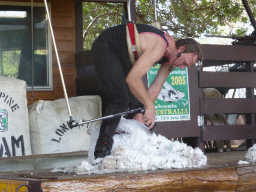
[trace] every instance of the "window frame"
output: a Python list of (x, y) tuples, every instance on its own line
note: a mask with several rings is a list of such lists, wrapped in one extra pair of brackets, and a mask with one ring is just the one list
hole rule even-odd
[[(52, 39), (49, 25), (48, 24), (47, 35), (47, 40), (46, 44), (48, 45), (48, 54), (46, 58), (47, 75), (47, 79), (48, 85), (44, 86), (28, 86), (27, 84), (26, 91), (30, 92), (33, 91), (53, 91), (53, 79), (52, 54)], [(28, 2), (12, 2), (2, 1), (4, 2), (0, 2), (0, 6), (2, 5), (6, 6), (23, 7), (31, 7), (32, 4)], [(45, 4), (43, 3), (33, 3), (33, 7), (45, 7)], [(49, 3), (48, 2), (48, 6), (50, 14), (51, 16), (51, 7)], [(48, 22), (50, 22), (49, 20), (48, 18)]]

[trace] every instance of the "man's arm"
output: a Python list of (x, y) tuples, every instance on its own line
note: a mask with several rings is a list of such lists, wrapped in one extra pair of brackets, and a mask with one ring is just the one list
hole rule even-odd
[[(170, 73), (174, 68), (170, 71), (169, 70), (169, 66), (167, 65), (161, 65), (157, 74), (154, 80), (151, 84), (148, 90), (148, 93), (152, 101), (155, 102), (163, 86), (163, 85), (167, 78)], [(140, 113), (136, 114), (134, 117), (135, 121), (136, 120), (143, 123), (143, 115)]]
[(143, 120), (145, 124), (151, 128), (153, 127), (155, 119), (155, 113), (154, 102), (145, 88), (143, 83), (142, 78), (153, 65), (164, 55), (166, 47), (164, 42), (159, 42), (157, 38), (155, 39), (151, 39), (151, 42), (141, 56), (134, 65), (130, 72), (129, 73), (126, 79), (126, 81), (132, 93), (141, 101), (144, 106), (146, 110), (144, 115), (143, 116)]
[[(171, 71), (169, 71), (169, 68), (171, 68), (167, 65), (161, 65), (161, 67), (160, 67), (158, 72), (154, 80), (151, 84), (148, 90), (148, 93), (153, 102), (156, 100), (162, 88), (164, 83), (169, 75)], [(172, 71), (174, 69), (173, 67)]]

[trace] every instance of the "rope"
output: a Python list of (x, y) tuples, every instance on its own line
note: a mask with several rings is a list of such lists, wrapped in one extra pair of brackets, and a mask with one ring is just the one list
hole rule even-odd
[(31, 33), (32, 39), (31, 37), (32, 41), (31, 39), (32, 47), (31, 45), (32, 49), (31, 61), (32, 69), (32, 82), (31, 87), (32, 89), (31, 94), (31, 98), (33, 102), (34, 96), (34, 24), (33, 9), (33, 0), (31, 0)]
[(44, 0), (46, 10), (48, 19), (49, 19), (49, 24), (52, 38), (55, 51), (57, 60), (58, 66), (60, 72), (61, 80), (63, 88), (64, 94), (65, 97), (68, 110), (68, 112), (71, 119), (72, 117), (72, 115), (68, 99), (66, 88), (64, 80), (63, 73), (61, 67), (60, 61), (57, 48), (54, 34), (52, 25), (50, 16), (48, 7), (47, 2), (48, 1)]
[(156, 1), (158, 0), (154, 0), (154, 7), (155, 21), (150, 24), (150, 25), (155, 27), (161, 30), (161, 26), (159, 22), (158, 23), (157, 11), (157, 7), (156, 6), (157, 2)]

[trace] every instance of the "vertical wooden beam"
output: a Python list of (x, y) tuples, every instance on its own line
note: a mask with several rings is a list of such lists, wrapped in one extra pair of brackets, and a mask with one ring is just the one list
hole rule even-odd
[[(254, 63), (256, 62), (250, 62), (250, 70), (251, 68), (250, 73), (254, 73)], [(255, 113), (253, 113), (251, 117), (251, 121), (253, 121), (250, 123), (255, 124)], [(251, 98), (254, 98), (254, 87), (251, 87)]]
[[(131, 19), (135, 24), (136, 22), (136, 13), (135, 4), (136, 0), (131, 0), (130, 5), (130, 9)], [(128, 22), (128, 10), (129, 12), (128, 7), (129, 0), (127, 0), (127, 1), (124, 6), (125, 6), (125, 10), (127, 19)]]
[(0, 73), (3, 73), (3, 61), (2, 63), (3, 56), (3, 52), (4, 51), (0, 50)]
[[(255, 124), (255, 114), (246, 114), (246, 124)], [(250, 62), (245, 64), (245, 71), (247, 72), (254, 73), (254, 62)], [(254, 98), (254, 87), (248, 87), (250, 88), (246, 88), (246, 98)], [(254, 143), (255, 145), (255, 140), (249, 139), (247, 139), (246, 142), (247, 149), (248, 149), (253, 146)]]
[(136, 22), (136, 11), (135, 4), (136, 0), (131, 0), (131, 8), (130, 6), (131, 10), (131, 16), (132, 22), (133, 20), (135, 24)]
[[(203, 133), (202, 129), (207, 125), (207, 122), (204, 118), (203, 122), (204, 120), (203, 124), (200, 129), (201, 131), (201, 137), (196, 140), (197, 141), (197, 145), (204, 153), (205, 151), (205, 142), (202, 141), (202, 137), (203, 137), (202, 133)], [(199, 96), (198, 94), (199, 111), (199, 116), (203, 116), (202, 111), (201, 113), (201, 108), (199, 100), (201, 99), (199, 98), (203, 98), (203, 88), (199, 87), (199, 84), (198, 87), (198, 92)], [(202, 62), (198, 63), (201, 65), (198, 66), (198, 70), (197, 74), (198, 78), (200, 78), (199, 73), (202, 72), (203, 72), (203, 64)], [(198, 80), (199, 82), (199, 79)], [(198, 119), (197, 120), (198, 122)]]
[(82, 1), (78, 0), (76, 0), (75, 3), (75, 50), (76, 54), (78, 52), (82, 52), (83, 50), (83, 20), (82, 16), (83, 18), (82, 11), (83, 7), (82, 6)]

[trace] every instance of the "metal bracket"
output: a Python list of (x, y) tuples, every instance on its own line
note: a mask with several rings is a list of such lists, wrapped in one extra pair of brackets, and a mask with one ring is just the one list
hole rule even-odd
[(204, 124), (204, 116), (203, 115), (199, 115), (197, 119), (198, 119), (198, 126), (203, 126)]
[(203, 66), (203, 62), (202, 61), (198, 61), (195, 65), (199, 71), (201, 69), (199, 68)]
[(132, 45), (132, 50), (133, 52), (136, 51), (136, 45)]

